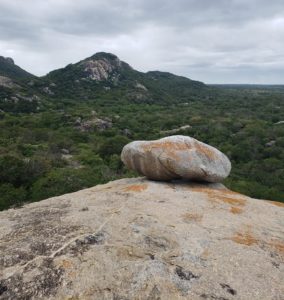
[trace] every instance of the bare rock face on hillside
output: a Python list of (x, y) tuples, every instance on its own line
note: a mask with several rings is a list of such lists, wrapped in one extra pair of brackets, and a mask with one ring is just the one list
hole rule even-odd
[(3, 76), (0, 75), (0, 88), (1, 86), (4, 87), (9, 88), (18, 87), (10, 78)]
[(4, 61), (12, 65), (14, 65), (14, 60), (12, 58), (8, 57), (6, 57), (0, 56), (0, 62), (3, 61)]
[(135, 141), (128, 144), (124, 147), (121, 155), (121, 159), (128, 168), (136, 171), (142, 175), (144, 175), (151, 179), (158, 180), (170, 180), (180, 178), (211, 182), (220, 182), (229, 175), (231, 168), (231, 164), (228, 158), (221, 152), (215, 148), (188, 136), (177, 135), (163, 138), (159, 140), (151, 141)]
[(117, 58), (110, 61), (104, 58), (100, 59), (90, 59), (81, 63), (84, 65), (84, 70), (90, 79), (97, 81), (101, 81), (108, 80), (115, 70), (117, 70), (121, 65), (121, 61)]
[(190, 125), (183, 125), (185, 126), (181, 126), (181, 127), (169, 130), (163, 130), (159, 132), (162, 134), (168, 134), (166, 135), (172, 134), (179, 133), (177, 132), (188, 130), (192, 128)]
[(149, 181), (142, 178), (118, 180), (107, 184), (27, 205), (19, 209), (11, 209), (0, 213), (0, 299), (170, 299), (252, 299), (279, 300), (284, 298), (284, 206), (280, 203), (252, 199), (226, 189), (220, 184), (198, 184), (179, 182), (165, 183)]
[(108, 129), (112, 128), (113, 124), (111, 119), (105, 117), (104, 119), (93, 116), (91, 119), (83, 121), (82, 120), (80, 117), (77, 118), (74, 125), (75, 125), (76, 128), (83, 132), (90, 132), (95, 130), (96, 129), (99, 131), (104, 131)]

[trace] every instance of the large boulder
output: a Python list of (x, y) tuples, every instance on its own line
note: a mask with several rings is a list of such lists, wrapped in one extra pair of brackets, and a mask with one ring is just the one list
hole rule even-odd
[(128, 144), (123, 148), (121, 156), (122, 161), (128, 168), (136, 171), (140, 174), (144, 175), (150, 179), (157, 180), (170, 180), (182, 178), (193, 180), (211, 182), (220, 182), (229, 175), (231, 168), (231, 164), (228, 158), (221, 152), (215, 148), (188, 136), (177, 135), (163, 138), (159, 140), (149, 141), (135, 141)]
[(64, 300), (78, 299), (85, 300), (144, 300), (176, 300), (217, 300), (279, 300), (284, 298), (284, 232), (283, 228), (284, 212), (283, 203), (256, 200), (222, 188), (221, 184), (200, 184), (189, 182), (176, 182), (168, 183), (152, 181), (140, 178), (133, 178), (111, 182), (107, 184), (27, 205), (21, 208), (0, 212), (0, 300), (24, 300)]

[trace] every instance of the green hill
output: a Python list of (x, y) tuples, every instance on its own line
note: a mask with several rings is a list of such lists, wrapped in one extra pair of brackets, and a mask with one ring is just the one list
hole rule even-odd
[(67, 96), (71, 98), (91, 99), (101, 94), (107, 93), (119, 98), (122, 101), (152, 103), (169, 103), (186, 101), (192, 98), (197, 98), (209, 93), (209, 89), (206, 85), (200, 82), (191, 80), (187, 78), (164, 72), (153, 72), (143, 73), (135, 70), (116, 56), (109, 53), (100, 52), (75, 64), (70, 64), (64, 68), (50, 72), (49, 74), (41, 79), (46, 85), (52, 85), (50, 89), (54, 95), (52, 96), (61, 98)]

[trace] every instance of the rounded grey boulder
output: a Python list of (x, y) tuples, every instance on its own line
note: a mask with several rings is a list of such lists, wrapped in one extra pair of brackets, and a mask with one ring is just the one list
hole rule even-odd
[(186, 179), (210, 182), (220, 182), (229, 175), (231, 168), (231, 164), (227, 156), (215, 148), (188, 136), (177, 135), (163, 138), (158, 140), (150, 141), (135, 141), (128, 144), (124, 147), (121, 154), (121, 158), (124, 164), (130, 169), (134, 170), (150, 179), (157, 180), (170, 180), (183, 178)]

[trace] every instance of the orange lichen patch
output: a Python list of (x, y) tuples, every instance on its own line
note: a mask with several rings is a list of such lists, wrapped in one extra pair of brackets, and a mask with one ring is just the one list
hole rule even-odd
[(205, 145), (198, 142), (194, 142), (194, 146), (190, 145), (186, 143), (173, 141), (162, 142), (158, 141), (153, 141), (155, 142), (150, 142), (145, 144), (141, 146), (144, 151), (151, 151), (151, 150), (156, 148), (160, 149), (166, 153), (166, 154), (174, 159), (179, 159), (178, 155), (177, 155), (176, 151), (182, 151), (189, 150), (193, 148), (195, 148), (197, 152), (201, 153), (202, 154), (209, 160), (213, 160), (217, 158), (217, 156), (214, 150), (210, 148)]
[(230, 239), (233, 241), (239, 244), (244, 244), (242, 245), (250, 246), (258, 243), (258, 240), (254, 237), (250, 231), (251, 230), (248, 230), (243, 232), (238, 232)]
[(140, 192), (141, 192), (147, 189), (147, 184), (139, 184), (135, 185), (131, 185), (123, 189), (125, 191)]
[(186, 223), (193, 222), (201, 222), (201, 221), (203, 217), (203, 215), (202, 214), (192, 213), (187, 213), (183, 215), (182, 216), (182, 217), (185, 223), (186, 221)]
[(201, 255), (201, 257), (205, 259), (208, 258), (208, 257), (210, 253), (208, 249), (205, 249)]
[(179, 156), (177, 155), (176, 151), (180, 151), (189, 150), (191, 147), (188, 145), (184, 143), (171, 142), (171, 141), (166, 142), (162, 142), (156, 141), (158, 142), (153, 142), (142, 145), (143, 150), (146, 151), (151, 151), (151, 150), (156, 148), (160, 149), (173, 159), (178, 160), (179, 160)]
[(246, 200), (244, 196), (238, 193), (228, 190), (223, 189), (221, 190), (211, 188), (201, 187), (193, 187), (191, 188), (194, 192), (198, 192), (205, 193), (210, 201), (213, 201), (214, 203), (218, 203), (222, 202), (228, 204), (236, 206), (245, 206), (246, 202)]
[(254, 236), (253, 235), (251, 231), (251, 226), (247, 226), (246, 230), (236, 232), (236, 234), (230, 239), (236, 243), (248, 246), (257, 245), (262, 249), (270, 252), (272, 251), (280, 256), (284, 258), (284, 241), (282, 240), (276, 239), (272, 239), (269, 241), (258, 239)]
[(194, 144), (197, 151), (205, 156), (210, 160), (212, 160), (216, 159), (217, 155), (216, 154), (213, 150), (206, 146), (198, 142), (194, 142), (196, 143)]
[(64, 269), (70, 269), (73, 265), (71, 261), (67, 260), (64, 259), (61, 264)]
[(268, 243), (268, 245), (281, 255), (284, 256), (284, 241), (276, 240), (272, 240), (272, 241)]
[(220, 189), (203, 186), (201, 184), (198, 184), (188, 187), (194, 191), (200, 192), (217, 195), (233, 196), (240, 197), (245, 197), (241, 194), (230, 190), (223, 188), (225, 189)]
[(230, 212), (234, 214), (239, 214), (243, 213), (243, 209), (238, 207), (233, 207), (233, 205), (230, 209)]
[(244, 198), (245, 196), (243, 194), (229, 190), (230, 189), (218, 189), (220, 190), (216, 190), (224, 194), (230, 196), (228, 195), (233, 196), (240, 197)]
[(171, 142), (171, 141), (166, 142), (162, 142), (156, 141), (158, 142), (153, 142), (142, 145), (143, 150), (148, 151), (153, 149), (154, 148), (160, 148), (164, 150), (178, 150), (178, 151), (190, 149), (189, 145), (188, 145), (184, 143)]
[(284, 207), (284, 203), (283, 202), (279, 202), (267, 200), (264, 200), (269, 203), (280, 207)]
[(223, 202), (231, 205), (244, 206), (246, 202), (244, 199), (237, 199), (224, 196), (221, 196), (217, 199), (220, 200)]

